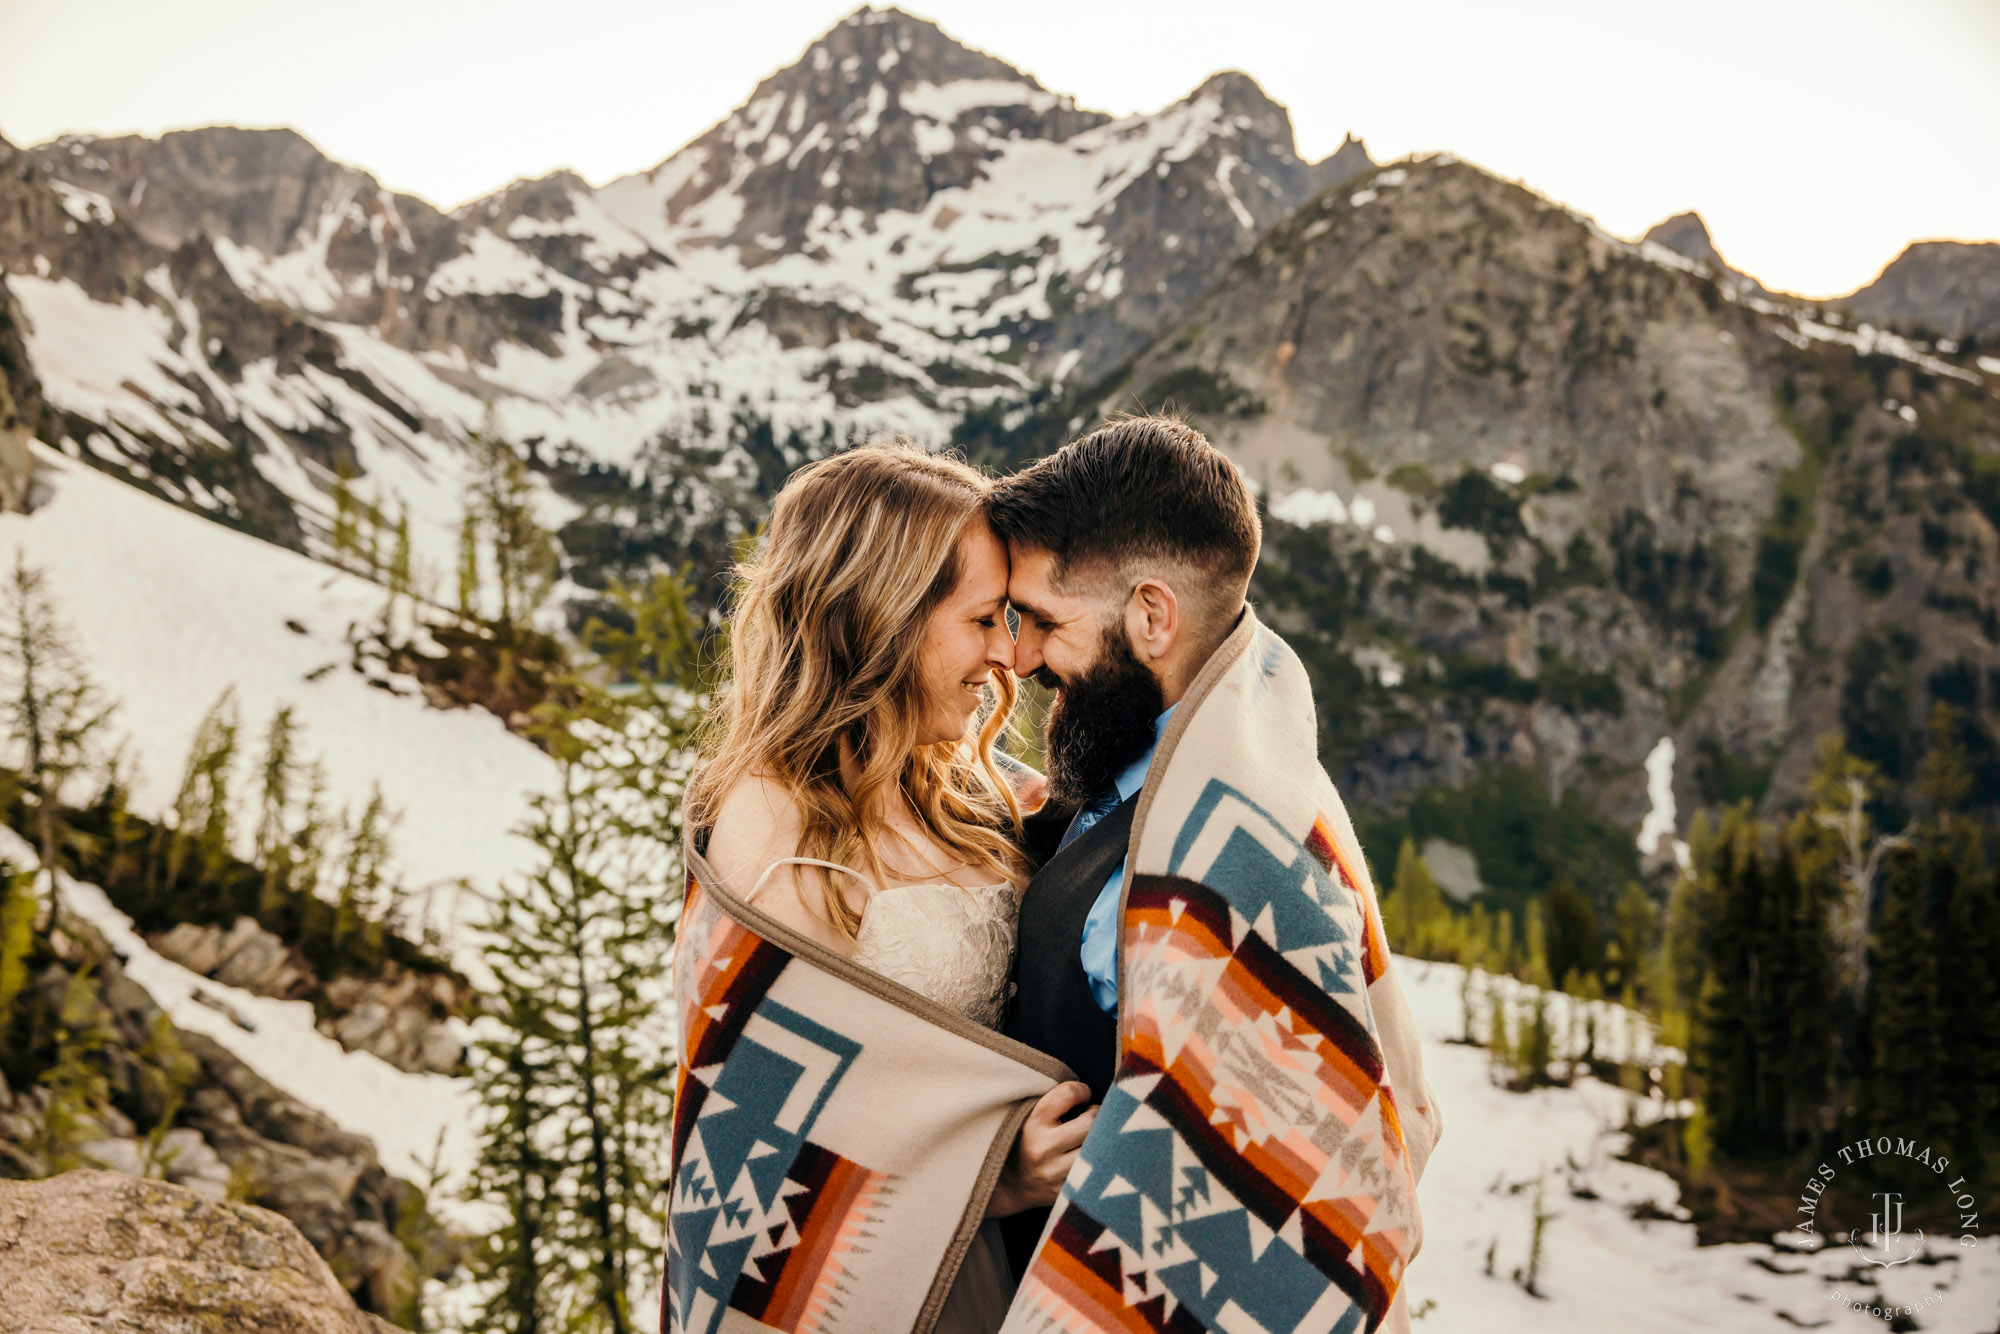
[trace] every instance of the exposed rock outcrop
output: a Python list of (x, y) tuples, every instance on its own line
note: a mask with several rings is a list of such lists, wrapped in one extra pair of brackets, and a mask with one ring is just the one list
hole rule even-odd
[[(283, 1214), (325, 1260), (340, 1284), (367, 1310), (390, 1314), (409, 1311), (420, 1282), (419, 1265), (406, 1241), (414, 1240), (438, 1269), (457, 1262), (450, 1243), (430, 1218), (422, 1191), (384, 1171), (371, 1140), (342, 1130), (325, 1115), (279, 1090), (211, 1038), (175, 1028), (92, 928), (71, 917), (53, 939), (57, 957), (36, 976), (34, 989), (100, 1046), (110, 1104), (71, 1134), (62, 1159), (45, 1161), (44, 1121), (50, 1090), (39, 1085), (10, 1093), (0, 1085), (0, 1176), (33, 1178), (77, 1160), (117, 1170), (165, 1178), (210, 1201), (242, 1200)], [(72, 982), (79, 974), (92, 980), (92, 992), (75, 995)], [(190, 1059), (193, 1064), (170, 1077), (167, 1067)]]
[(465, 1047), (447, 1017), (470, 1003), (464, 985), (442, 974), (422, 974), (388, 963), (382, 978), (343, 975), (322, 983), (308, 962), (271, 932), (246, 915), (227, 927), (185, 922), (149, 941), (156, 952), (190, 970), (232, 987), (280, 999), (310, 998), (318, 1011), (317, 1026), (348, 1049), (368, 1051), (400, 1069), (413, 1072), (457, 1073)]
[(1843, 303), (1857, 316), (1880, 325), (1907, 327), (1955, 339), (1977, 338), (1988, 350), (2000, 345), (2000, 242), (1923, 241), (1910, 245), (1873, 281)]
[(30, 506), (34, 474), (33, 457), (27, 441), (45, 431), (45, 409), (20, 328), (21, 315), (4, 280), (0, 275), (0, 512), (25, 512)]
[(1716, 248), (1704, 221), (1697, 212), (1689, 211), (1670, 217), (1645, 232), (1643, 240), (1658, 244), (1686, 258), (1709, 266), (1716, 276), (1730, 278), (1743, 285), (1747, 291), (1761, 292), (1765, 290), (1755, 279), (1728, 264)]
[(383, 1334), (395, 1328), (357, 1309), (322, 1260), (287, 1220), (265, 1209), (207, 1199), (179, 1185), (86, 1169), (40, 1182), (0, 1182), (0, 1334), (177, 1334), (227, 1330), (235, 1334)]

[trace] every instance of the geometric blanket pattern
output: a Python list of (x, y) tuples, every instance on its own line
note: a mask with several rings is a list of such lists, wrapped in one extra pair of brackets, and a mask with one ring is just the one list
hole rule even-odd
[(926, 1331), (935, 1322), (1020, 1122), (1034, 1099), (1068, 1073), (1056, 1065), (788, 932), (719, 889), (701, 859), (693, 854), (675, 965), (681, 1027), (662, 1328), (696, 1334), (742, 1331)]
[[(1374, 1331), (1386, 1321), (1421, 1235), (1412, 1140), (1427, 1154), (1434, 1124), (1406, 1125), (1385, 1045), (1407, 1056), (1410, 1034), (1381, 1032), (1406, 1023), (1373, 893), (1344, 809), (1311, 750), (1316, 732), (1303, 670), (1286, 646), (1248, 614), (1194, 684), (1156, 754), (1133, 831), (1122, 922), (1118, 1071), (1008, 1318), (1008, 1331)], [(1397, 1071), (1427, 1106), (1420, 1069)]]

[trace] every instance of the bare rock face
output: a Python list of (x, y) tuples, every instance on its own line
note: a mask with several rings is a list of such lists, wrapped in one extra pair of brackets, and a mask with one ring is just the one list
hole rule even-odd
[[(402, 1070), (454, 1074), (461, 1063), (465, 1044), (441, 1017), (465, 1000), (460, 988), (448, 979), (391, 968), (383, 979), (338, 976), (321, 987), (308, 962), (255, 920), (244, 915), (228, 927), (183, 923), (149, 941), (157, 952), (193, 972), (257, 994), (284, 999), (308, 997), (319, 991), (324, 1002), (318, 1026), (349, 1050), (369, 1051)], [(202, 996), (242, 1023), (246, 1022), (220, 1003)]]
[(41, 428), (44, 409), (38, 384), (30, 366), (19, 325), (19, 313), (4, 282), (0, 280), (0, 512), (24, 512), (28, 509), (34, 461), (27, 442), (29, 437)]
[(1929, 241), (1909, 245), (1874, 281), (1847, 299), (1846, 305), (1858, 317), (1881, 324), (1899, 325), (1930, 331), (1952, 339), (1975, 338), (1984, 346), (2000, 338), (2000, 243)]
[(1703, 220), (1697, 212), (1689, 211), (1671, 217), (1649, 229), (1643, 239), (1660, 245), (1691, 260), (1709, 265), (1718, 277), (1729, 277), (1745, 285), (1749, 291), (1760, 292), (1766, 290), (1752, 278), (1727, 263), (1717, 250)]
[(357, 1310), (324, 1262), (290, 1223), (276, 1214), (246, 1205), (214, 1202), (174, 1184), (97, 1171), (76, 1171), (42, 1182), (0, 1181), (0, 1334), (84, 1334), (175, 1334), (225, 1330), (256, 1334), (380, 1334), (391, 1327)]

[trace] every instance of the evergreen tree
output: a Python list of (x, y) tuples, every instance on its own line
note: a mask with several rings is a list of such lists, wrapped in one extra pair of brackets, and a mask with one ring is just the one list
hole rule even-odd
[(333, 517), (329, 540), (333, 564), (343, 569), (352, 568), (357, 552), (357, 504), (352, 488), (353, 468), (343, 459), (337, 466), (332, 488)]
[(381, 947), (388, 880), (389, 830), (394, 818), (387, 810), (378, 785), (372, 786), (370, 798), (348, 839), (336, 901), (335, 943), (344, 945), (360, 937), (371, 952)]
[(1498, 985), (1489, 988), (1489, 1006), (1488, 1045), (1490, 1066), (1501, 1078), (1503, 1083), (1511, 1083), (1516, 1076), (1517, 1061), (1508, 1011), (1507, 998)]
[(267, 733), (265, 755), (262, 768), (252, 860), (263, 872), (259, 907), (266, 918), (275, 911), (281, 895), (291, 884), (290, 858), (292, 850), (288, 836), (296, 765), (294, 754), (297, 730), (292, 705), (284, 704), (275, 712)]
[(478, 555), (478, 521), (475, 513), (469, 505), (460, 525), (457, 576), (457, 606), (461, 616), (475, 620), (480, 612), (480, 571)]
[(47, 1094), (36, 1147), (46, 1173), (52, 1176), (79, 1167), (96, 1165), (80, 1154), (81, 1146), (98, 1133), (111, 1102), (106, 1049), (115, 1039), (109, 1015), (98, 996), (88, 962), (66, 979), (57, 1020), (54, 1062), (43, 1072), (40, 1081)]
[(12, 1048), (11, 1036), (15, 1003), (28, 981), (28, 959), (35, 942), (35, 925), (41, 911), (33, 872), (18, 872), (0, 863), (0, 1056), (6, 1056)]
[(1848, 1010), (1857, 1013), (1868, 990), (1869, 940), (1875, 907), (1876, 884), (1883, 857), (1907, 843), (1912, 831), (1880, 836), (1874, 829), (1870, 809), (1881, 787), (1876, 767), (1852, 755), (1840, 737), (1823, 738), (1808, 791), (1813, 825), (1827, 842), (1827, 853), (1837, 862), (1842, 891), (1832, 910), (1837, 977), (1845, 993)]
[(63, 802), (70, 784), (95, 760), (97, 739), (111, 711), (89, 678), (64, 627), (59, 622), (41, 572), (31, 568), (19, 554), (0, 606), (0, 689), (10, 737), (17, 749), (19, 793), (32, 805), (35, 843), (49, 884), (48, 899), (52, 912), (56, 902), (54, 872), (69, 863), (74, 832), (66, 818)]
[(1613, 941), (1608, 945), (1605, 983), (1607, 994), (1621, 995), (1629, 989), (1635, 992), (1643, 985), (1641, 972), (1643, 963), (1652, 953), (1659, 930), (1659, 913), (1652, 899), (1638, 883), (1629, 881), (1614, 907)]
[(682, 884), (678, 808), (700, 702), (693, 621), (685, 616), (685, 587), (656, 581), (642, 596), (629, 593), (621, 625), (588, 625), (582, 639), (604, 653), (606, 666), (638, 687), (617, 700), (574, 680), (575, 706), (544, 705), (537, 735), (558, 765), (556, 788), (536, 798), (524, 832), (541, 854), (535, 872), (499, 900), (487, 939), (486, 954), (498, 984), (497, 1031), (476, 1047), (475, 1060), (484, 1111), (474, 1195), (505, 1212), (506, 1221), (481, 1251), (487, 1326), (517, 1333), (548, 1328), (625, 1333), (658, 1287), (671, 1122), (673, 1032), (663, 1003), (679, 899), (660, 888)]
[(1926, 852), (1911, 845), (1893, 849), (1882, 865), (1882, 902), (1871, 949), (1868, 1019), (1871, 1063), (1864, 1102), (1866, 1133), (1892, 1133), (1930, 1138), (1941, 1125), (1943, 1089), (1940, 1082), (1946, 1055), (1941, 1034), (1938, 986), (1938, 943), (1934, 935)]
[(1700, 939), (1705, 966), (1692, 1013), (1690, 1069), (1699, 1079), (1699, 1096), (1713, 1121), (1715, 1146), (1726, 1153), (1744, 1153), (1761, 1146), (1763, 1133), (1759, 1056), (1763, 1050), (1760, 1040), (1764, 1018), (1755, 979), (1763, 944), (1764, 870), (1746, 805), (1727, 812), (1706, 871)]
[(1944, 921), (1935, 968), (1953, 983), (1940, 991), (1940, 1021), (1950, 1040), (1948, 1072), (1954, 1076), (1944, 1109), (1952, 1123), (1952, 1141), (1975, 1179), (2000, 1188), (2000, 1024), (1994, 1021), (2000, 1013), (2000, 866), (1989, 859), (1981, 833), (1961, 820), (1942, 853), (1953, 861), (1943, 905)]
[(225, 689), (198, 726), (174, 808), (175, 819), (169, 856), (164, 859), (167, 883), (157, 888), (165, 891), (177, 883), (191, 861), (203, 879), (213, 878), (222, 868), (231, 854), (231, 790), (239, 741), (239, 724), (232, 688)]
[(1550, 972), (1543, 904), (1538, 899), (1529, 903), (1526, 910), (1526, 951), (1518, 975), (1532, 986), (1544, 989), (1552, 987), (1554, 983)]
[(1444, 958), (1454, 933), (1450, 912), (1435, 881), (1411, 839), (1406, 837), (1400, 845), (1393, 884), (1382, 905), (1383, 927), (1391, 948), (1408, 956), (1426, 959)]
[(536, 493), (528, 467), (511, 445), (495, 434), (490, 424), (467, 442), (472, 466), (467, 507), (487, 536), (500, 600), (500, 624), (509, 631), (528, 623), (553, 586), (558, 569), (557, 549), (552, 534), (542, 527), (535, 516)]
[(1547, 991), (1537, 991), (1531, 1011), (1523, 1028), (1518, 1053), (1518, 1065), (1524, 1080), (1532, 1086), (1549, 1082), (1548, 1068), (1554, 1057), (1553, 1040), (1548, 1013)]
[(1829, 927), (1829, 909), (1838, 887), (1826, 868), (1799, 854), (1801, 824), (1788, 831), (1783, 830), (1773, 873), (1774, 899), (1780, 910), (1771, 927), (1777, 950), (1770, 985), (1769, 1062), (1773, 1070), (1779, 1102), (1777, 1134), (1784, 1150), (1809, 1149), (1831, 1128), (1825, 1119), (1833, 1106), (1837, 1064), (1834, 1009), (1835, 989), (1833, 947)]
[(414, 593), (411, 560), (410, 531), (408, 510), (405, 506), (400, 508), (394, 530), (394, 539), (389, 564), (388, 577), (392, 596), (413, 597)]
[(542, 1125), (554, 1115), (555, 1091), (547, 1081), (545, 1064), (531, 1054), (531, 1038), (518, 1027), (501, 1040), (481, 1045), (474, 1063), (473, 1081), (485, 1114), (480, 1155), (467, 1186), (469, 1196), (500, 1208), (506, 1221), (481, 1240), (473, 1266), (484, 1293), (482, 1326), (501, 1334), (538, 1334), (545, 1326), (553, 1328), (554, 1294), (544, 1291), (546, 1216), (553, 1211), (550, 1182), (560, 1174), (561, 1161), (542, 1153)]
[(1569, 879), (1558, 880), (1546, 899), (1548, 973), (1566, 990), (1574, 990), (1586, 976), (1596, 976), (1602, 965), (1602, 949), (1595, 912), (1587, 896)]

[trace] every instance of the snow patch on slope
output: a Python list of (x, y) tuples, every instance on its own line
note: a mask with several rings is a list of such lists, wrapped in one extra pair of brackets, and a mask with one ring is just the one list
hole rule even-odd
[[(94, 680), (119, 707), (110, 724), (138, 762), (131, 795), (133, 810), (151, 816), (170, 808), (197, 724), (225, 687), (233, 689), (248, 744), (254, 748), (279, 704), (293, 704), (305, 754), (325, 766), (329, 806), (359, 812), (377, 781), (389, 806), (403, 813), (394, 838), (401, 868), (413, 890), (432, 886), (432, 917), (444, 931), (485, 916), (479, 897), (530, 863), (533, 847), (510, 832), (526, 816), (528, 795), (553, 784), (551, 761), (484, 710), (435, 710), (417, 695), (399, 696), (371, 686), (350, 667), (349, 626), (376, 623), (387, 597), (381, 587), (197, 517), (55, 452), (37, 449), (37, 467), (53, 496), (32, 515), (0, 515), (0, 559), (11, 564), (16, 552), (45, 573), (52, 598)], [(481, 966), (469, 939), (454, 954), (454, 964), (477, 978)], [(462, 876), (477, 893), (463, 896), (452, 888)], [(303, 636), (286, 628), (289, 619), (307, 628)]]

